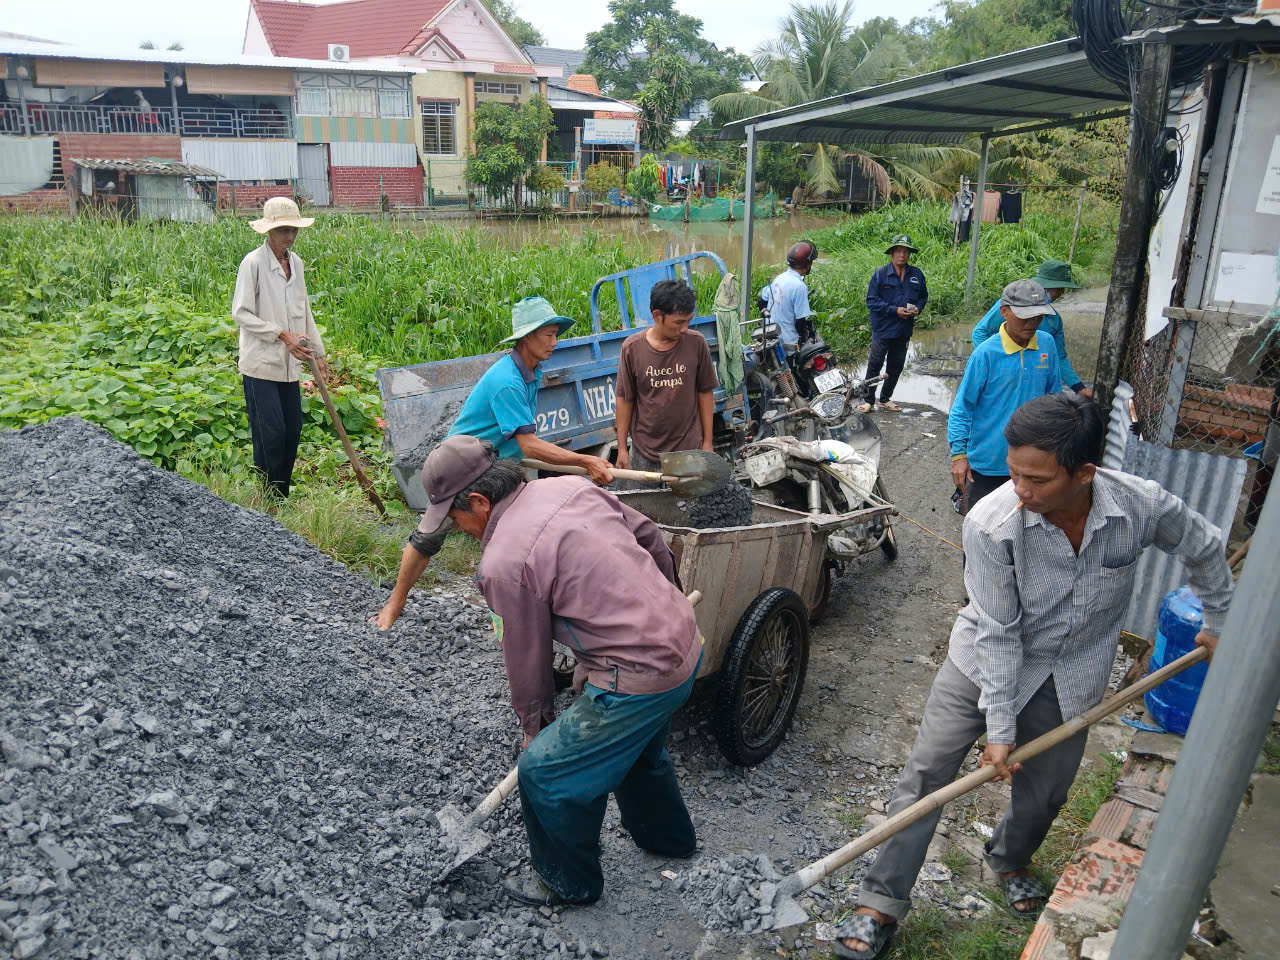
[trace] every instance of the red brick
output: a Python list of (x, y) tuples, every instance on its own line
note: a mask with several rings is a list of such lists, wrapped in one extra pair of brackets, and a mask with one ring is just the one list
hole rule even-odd
[(69, 196), (63, 188), (37, 190), (21, 195), (0, 197), (0, 210), (6, 213), (56, 213), (67, 214), (69, 210)]
[(1035, 927), (1020, 956), (1020, 960), (1041, 960), (1046, 954), (1046, 949), (1054, 938), (1052, 930), (1047, 918), (1039, 921)]
[(375, 206), (380, 203), (379, 185), (393, 206), (421, 206), (423, 202), (423, 175), (420, 167), (387, 168), (383, 167), (336, 167), (331, 167), (332, 201), (334, 205)]
[(60, 133), (58, 137), (64, 176), (70, 177), (73, 159), (89, 157), (107, 159), (136, 159), (150, 157), (182, 161), (181, 140), (177, 135), (157, 134), (92, 134)]

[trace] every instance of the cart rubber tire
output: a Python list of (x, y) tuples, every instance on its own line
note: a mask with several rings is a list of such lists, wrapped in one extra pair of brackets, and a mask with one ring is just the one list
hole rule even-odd
[[(882, 540), (880, 547), (887, 561), (891, 562), (897, 559), (899, 551), (892, 525), (890, 519), (885, 517), (886, 537)], [(874, 488), (874, 492), (885, 501), (889, 500), (882, 478), (877, 477)]]
[(756, 597), (735, 627), (718, 681), (714, 718), (715, 735), (724, 755), (733, 764), (751, 767), (767, 758), (782, 741), (791, 724), (803, 689), (809, 654), (809, 620), (805, 604), (795, 592), (777, 586)]

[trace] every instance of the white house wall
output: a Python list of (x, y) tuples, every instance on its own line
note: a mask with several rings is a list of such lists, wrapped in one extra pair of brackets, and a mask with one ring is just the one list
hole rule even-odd
[(486, 12), (478, 0), (460, 0), (433, 24), (470, 60), (510, 63), (522, 62), (523, 58), (501, 31), (493, 25)]
[(296, 179), (298, 175), (298, 144), (292, 140), (275, 142), (257, 141), (217, 141), (183, 139), (182, 144), (183, 162), (204, 166), (217, 171), (227, 180), (257, 180)]
[(270, 56), (272, 53), (260, 22), (251, 4), (250, 5), (243, 44), (242, 53), (252, 55)]
[(415, 143), (385, 143), (342, 141), (335, 141), (330, 144), (330, 162), (332, 167), (371, 167), (394, 168), (415, 167), (418, 163), (418, 151)]

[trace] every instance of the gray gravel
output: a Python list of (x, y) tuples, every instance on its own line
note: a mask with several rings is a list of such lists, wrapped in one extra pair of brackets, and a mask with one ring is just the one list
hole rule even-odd
[(717, 491), (699, 498), (679, 501), (686, 518), (685, 523), (690, 527), (701, 529), (717, 528), (750, 525), (753, 509), (750, 491), (739, 483), (729, 483)]
[(447, 803), (473, 806), (512, 763), (519, 743), (487, 617), (455, 596), (412, 596), (399, 628), (385, 635), (366, 622), (382, 594), (266, 517), (223, 502), (203, 488), (157, 468), (82, 420), (64, 419), (0, 435), (0, 619), (5, 667), (0, 673), (0, 830), (0, 955), (85, 958), (421, 957), (428, 941), (432, 957), (528, 955), (550, 921), (536, 912), (515, 909), (499, 894), (503, 870), (523, 854), (518, 804), (512, 803), (488, 824), (503, 863), (479, 862), (445, 889), (432, 884), (446, 860), (432, 812)]
[(452, 401), (441, 409), (435, 422), (429, 428), (423, 438), (416, 446), (404, 451), (396, 451), (393, 462), (396, 467), (410, 471), (420, 469), (428, 456), (437, 445), (445, 439), (461, 408), (463, 401)]

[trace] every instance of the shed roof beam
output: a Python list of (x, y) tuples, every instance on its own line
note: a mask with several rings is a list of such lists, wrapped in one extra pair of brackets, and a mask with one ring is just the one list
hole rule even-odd
[(1072, 97), (1095, 101), (1109, 101), (1128, 104), (1131, 97), (1118, 92), (1105, 92), (1081, 90), (1053, 85), (1013, 79), (981, 81), (986, 85), (1054, 95)]

